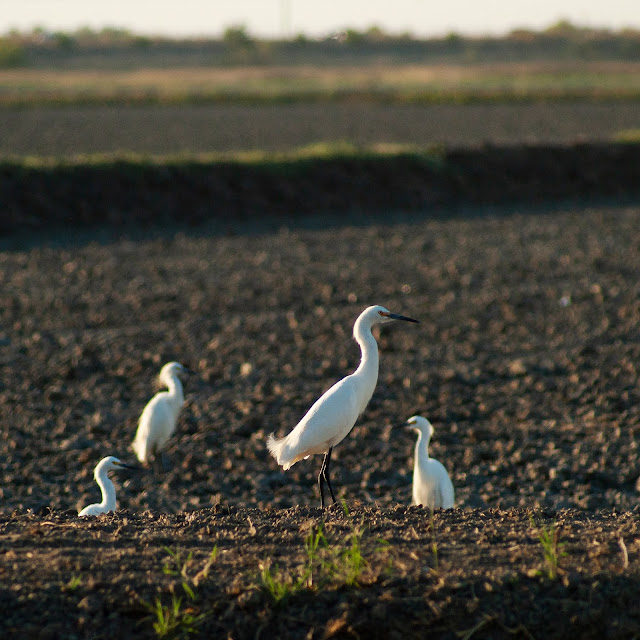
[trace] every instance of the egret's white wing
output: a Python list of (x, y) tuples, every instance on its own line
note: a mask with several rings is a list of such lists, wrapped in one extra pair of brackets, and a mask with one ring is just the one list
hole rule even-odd
[(422, 461), (417, 469), (414, 469), (414, 480), (413, 491), (414, 503), (433, 508), (442, 508), (446, 509), (453, 508), (454, 504), (454, 490), (449, 476), (445, 468), (439, 461), (431, 458)]
[(455, 494), (453, 485), (449, 475), (444, 466), (440, 465), (442, 469), (442, 478), (440, 483), (441, 501), (441, 507), (444, 509), (450, 509), (454, 507), (455, 499)]
[(307, 413), (286, 438), (286, 443), (282, 450), (282, 461), (290, 466), (299, 460), (316, 453), (323, 453), (341, 441), (350, 431), (359, 415), (359, 408), (352, 378), (348, 376), (337, 383), (322, 395), (312, 406)]
[(81, 516), (89, 516), (100, 515), (106, 511), (99, 503), (89, 505), (81, 510), (78, 515)]
[(154, 443), (158, 448), (162, 448), (174, 431), (176, 426), (176, 413), (172, 404), (168, 392), (158, 396), (154, 409), (150, 426), (150, 430), (153, 437)]
[(145, 407), (139, 419), (136, 436), (132, 446), (138, 458), (144, 462), (148, 456), (149, 452), (154, 448), (161, 449), (167, 441), (175, 429), (176, 418), (167, 392), (160, 392), (153, 397)]

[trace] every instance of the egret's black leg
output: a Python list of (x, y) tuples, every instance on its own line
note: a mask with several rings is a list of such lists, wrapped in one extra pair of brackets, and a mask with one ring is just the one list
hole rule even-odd
[(170, 461), (168, 457), (163, 450), (160, 453), (160, 457), (161, 463), (163, 470), (165, 473), (170, 471), (171, 469), (171, 465)]
[(162, 475), (165, 470), (163, 467), (163, 462), (161, 458), (160, 451), (159, 453), (155, 447), (152, 452), (153, 460), (153, 466), (155, 471), (158, 475)]
[(327, 460), (329, 453), (326, 453), (323, 460), (320, 472), (318, 478), (318, 484), (320, 492), (321, 500), (321, 508), (324, 508), (325, 504), (324, 497), (324, 490), (323, 481), (325, 478), (325, 468)]
[(323, 464), (323, 476), (329, 488), (333, 503), (335, 503), (336, 499), (334, 494), (330, 480), (330, 472), (329, 468), (331, 459), (332, 448), (331, 446), (325, 456), (325, 460)]

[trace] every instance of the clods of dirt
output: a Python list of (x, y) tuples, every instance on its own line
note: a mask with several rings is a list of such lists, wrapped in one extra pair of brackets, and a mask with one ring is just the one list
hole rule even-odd
[(418, 638), (429, 632), (443, 638), (500, 638), (633, 637), (640, 623), (638, 556), (640, 550), (638, 514), (610, 512), (497, 510), (456, 510), (432, 514), (419, 507), (380, 509), (355, 504), (347, 514), (342, 507), (276, 510), (217, 508), (169, 516), (125, 511), (81, 522), (73, 512), (44, 511), (38, 515), (1, 516), (3, 597), (0, 606), (0, 630), (15, 637), (92, 637), (151, 638), (166, 630), (166, 637), (222, 637), (235, 639), (261, 637), (316, 638)]

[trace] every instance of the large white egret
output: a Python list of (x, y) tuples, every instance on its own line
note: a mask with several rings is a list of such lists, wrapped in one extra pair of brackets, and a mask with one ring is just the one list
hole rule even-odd
[(159, 375), (159, 380), (168, 390), (157, 393), (145, 407), (139, 419), (137, 432), (132, 447), (141, 463), (146, 464), (151, 456), (160, 453), (175, 430), (178, 417), (184, 403), (184, 396), (182, 384), (178, 375), (187, 372), (186, 368), (176, 362), (170, 362), (163, 366)]
[(433, 425), (425, 418), (417, 415), (411, 417), (402, 426), (411, 428), (419, 434), (415, 447), (413, 481), (413, 504), (425, 506), (431, 509), (450, 509), (454, 507), (454, 488), (446, 468), (437, 460), (430, 457), (428, 451), (429, 442), (434, 432)]
[(333, 447), (343, 440), (353, 427), (357, 419), (366, 407), (374, 391), (378, 379), (379, 359), (377, 343), (371, 331), (373, 325), (399, 320), (414, 322), (419, 321), (400, 315), (394, 314), (382, 306), (371, 306), (363, 311), (354, 324), (353, 336), (361, 349), (361, 363), (355, 371), (335, 384), (318, 399), (292, 431), (285, 437), (277, 439), (272, 433), (267, 440), (268, 449), (285, 471), (298, 461), (317, 453), (325, 453), (318, 480), (322, 507), (325, 506), (323, 482), (327, 483), (334, 504), (336, 500), (330, 479), (330, 464)]
[(133, 470), (138, 470), (138, 468), (121, 462), (119, 459), (113, 456), (109, 456), (102, 459), (95, 468), (94, 473), (94, 477), (101, 490), (102, 498), (102, 502), (89, 505), (85, 507), (79, 512), (79, 516), (92, 516), (110, 512), (116, 510), (116, 493), (114, 484), (108, 476), (109, 471), (126, 469)]

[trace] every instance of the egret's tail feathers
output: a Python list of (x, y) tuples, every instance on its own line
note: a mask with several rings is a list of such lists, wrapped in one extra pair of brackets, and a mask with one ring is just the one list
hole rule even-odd
[(147, 445), (145, 441), (135, 438), (131, 446), (137, 457), (142, 464), (146, 463), (148, 454)]
[(293, 459), (290, 457), (287, 445), (287, 437), (281, 438), (275, 438), (274, 434), (269, 434), (267, 441), (267, 446), (270, 453), (276, 460), (278, 464), (282, 466), (284, 470), (288, 470), (297, 460)]

